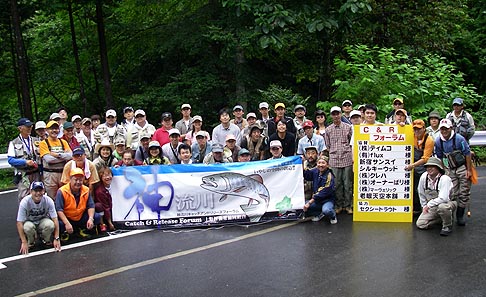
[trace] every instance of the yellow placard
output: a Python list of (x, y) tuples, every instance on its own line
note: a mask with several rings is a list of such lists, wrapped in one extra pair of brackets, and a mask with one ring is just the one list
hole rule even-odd
[(413, 172), (405, 170), (405, 166), (413, 163), (413, 148), (414, 140), (413, 129), (411, 125), (400, 126), (396, 125), (354, 125), (354, 141), (353, 146), (354, 152), (354, 204), (353, 221), (393, 222), (412, 222), (413, 206)]

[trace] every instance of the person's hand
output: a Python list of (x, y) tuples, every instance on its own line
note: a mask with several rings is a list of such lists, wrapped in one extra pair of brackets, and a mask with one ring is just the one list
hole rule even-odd
[(472, 176), (472, 171), (468, 169), (467, 171), (466, 169), (466, 179), (470, 179)]
[(61, 244), (60, 240), (54, 240), (53, 242), (53, 246), (55, 250), (55, 251), (60, 252), (61, 250)]
[(65, 227), (66, 231), (70, 234), (72, 234), (74, 230), (73, 229), (72, 225), (69, 223), (65, 225)]
[(29, 250), (28, 243), (26, 242), (22, 242), (21, 245), (21, 249), (20, 247), (19, 253), (24, 255), (28, 254)]
[(306, 203), (303, 208), (304, 212), (306, 212), (310, 206), (310, 204), (308, 203)]
[(426, 205), (427, 206), (423, 207), (423, 213), (428, 213), (429, 207)]
[(89, 218), (87, 222), (87, 229), (92, 229), (94, 226), (94, 220), (93, 218)]

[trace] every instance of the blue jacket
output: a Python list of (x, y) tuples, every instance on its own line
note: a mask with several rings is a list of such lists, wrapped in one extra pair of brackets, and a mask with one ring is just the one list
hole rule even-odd
[(335, 196), (335, 186), (334, 175), (332, 170), (328, 169), (320, 175), (320, 173), (317, 167), (312, 169), (304, 171), (304, 180), (313, 182), (313, 198), (316, 203), (323, 204), (328, 201), (335, 201), (336, 197)]
[[(435, 153), (437, 157), (441, 159), (446, 155), (443, 154), (447, 153), (448, 154), (455, 150), (459, 150), (466, 156), (470, 155), (470, 148), (467, 142), (464, 137), (457, 133), (453, 133), (453, 135), (446, 141), (442, 140), (441, 136), (437, 137), (435, 141)], [(442, 141), (442, 146), (441, 144)], [(455, 146), (454, 144), (455, 141)]]

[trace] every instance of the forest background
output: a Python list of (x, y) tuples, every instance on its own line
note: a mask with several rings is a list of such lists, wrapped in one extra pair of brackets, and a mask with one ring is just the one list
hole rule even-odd
[(86, 116), (101, 114), (108, 108), (115, 108), (121, 121), (123, 105), (146, 110), (148, 121), (158, 128), (161, 112), (172, 111), (176, 120), (180, 118), (179, 108), (182, 103), (191, 103), (194, 114), (203, 115), (205, 129), (210, 130), (218, 123), (217, 110), (242, 103), (246, 112), (256, 112), (260, 101), (286, 103), (290, 114), (295, 104), (306, 104), (310, 118), (318, 107), (326, 111), (346, 99), (352, 100), (355, 108), (360, 104), (373, 103), (378, 106), (380, 121), (392, 108), (392, 99), (398, 96), (404, 98), (406, 108), (414, 118), (426, 118), (430, 111), (437, 110), (444, 116), (450, 110), (453, 98), (463, 97), (466, 109), (474, 115), (479, 131), (486, 124), (484, 95), (486, 91), (486, 1), (428, 0), (347, 0), (335, 1), (211, 0), (171, 1), (136, 0), (114, 1), (90, 0), (0, 0), (0, 153), (6, 152), (8, 141), (17, 135), (16, 122), (21, 116), (44, 121), (60, 106), (66, 107), (70, 117), (75, 114)]

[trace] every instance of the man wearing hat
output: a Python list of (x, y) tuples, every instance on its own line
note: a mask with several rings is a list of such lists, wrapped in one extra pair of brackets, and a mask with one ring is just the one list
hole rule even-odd
[(64, 139), (69, 145), (72, 151), (75, 148), (80, 146), (80, 145), (76, 137), (75, 136), (74, 126), (72, 122), (65, 122), (63, 125), (63, 135), (60, 139)]
[(37, 136), (36, 139), (37, 141), (44, 140), (46, 137), (47, 139), (46, 127), (46, 123), (43, 121), (37, 121), (35, 125), (35, 132)]
[(300, 139), (298, 143), (297, 154), (302, 156), (305, 152), (305, 148), (309, 146), (313, 146), (317, 147), (318, 151), (319, 154), (325, 150), (326, 150), (326, 146), (324, 140), (322, 136), (315, 133), (313, 128), (314, 126), (312, 122), (313, 121), (307, 120), (303, 125), (304, 133), (305, 131), (305, 136), (301, 139)]
[(428, 121), (429, 125), (426, 129), (426, 131), (434, 140), (438, 138), (440, 135), (439, 123), (441, 119), (439, 112), (434, 110), (435, 111), (430, 112), (428, 117)]
[(421, 213), (421, 205), (419, 197), (417, 190), (419, 180), (422, 174), (426, 171), (424, 165), (428, 160), (432, 156), (434, 148), (434, 141), (432, 137), (428, 135), (425, 131), (425, 123), (422, 119), (418, 119), (413, 122), (414, 140), (414, 159), (413, 163), (405, 166), (405, 170), (409, 171), (413, 170), (414, 177), (413, 194), (413, 211), (415, 215)]
[(161, 116), (161, 127), (156, 130), (152, 137), (152, 140), (154, 140), (158, 141), (161, 146), (165, 145), (165, 144), (170, 142), (169, 135), (169, 130), (173, 129), (173, 125), (172, 114), (169, 112), (163, 112)]
[(211, 153), (211, 145), (208, 141), (207, 136), (207, 132), (202, 130), (199, 130), (195, 135), (195, 137), (196, 141), (192, 143), (191, 149), (192, 151), (192, 157), (193, 163), (203, 163), (204, 159), (207, 155)]
[(241, 149), (242, 148), (238, 145), (236, 145), (236, 139), (234, 135), (230, 134), (226, 136), (226, 138), (224, 150), (225, 155), (230, 156), (235, 163), (238, 159), (238, 154)]
[(237, 161), (240, 162), (247, 162), (251, 161), (251, 157), (250, 152), (246, 149), (243, 148), (238, 151)]
[(64, 166), (61, 178), (61, 183), (65, 184), (69, 183), (70, 179), (70, 173), (72, 169), (77, 168), (82, 169), (84, 173), (85, 179), (83, 184), (89, 187), (90, 194), (93, 194), (94, 189), (94, 185), (100, 181), (96, 167), (92, 161), (86, 159), (84, 148), (79, 147), (72, 149), (72, 160), (68, 161)]
[(223, 146), (225, 145), (226, 137), (227, 135), (231, 134), (235, 136), (237, 145), (240, 145), (241, 139), (241, 132), (240, 128), (236, 125), (230, 122), (230, 117), (228, 109), (220, 109), (219, 114), (220, 124), (215, 127), (212, 132), (212, 142), (221, 144)]
[(114, 143), (114, 141), (117, 137), (121, 137), (125, 138), (125, 129), (122, 125), (118, 125), (117, 121), (117, 115), (114, 109), (107, 110), (105, 115), (106, 119), (105, 123), (101, 124), (96, 128), (95, 137), (97, 143), (101, 143), (102, 139), (108, 139), (110, 143)]
[(352, 125), (342, 122), (342, 114), (340, 106), (333, 106), (330, 111), (332, 120), (332, 123), (325, 129), (324, 138), (326, 146), (329, 152), (329, 165), (335, 176), (335, 184), (336, 202), (335, 200), (336, 213), (338, 214), (345, 210), (347, 214), (352, 214), (353, 200), (353, 183), (354, 179), (353, 170), (353, 162), (352, 147), (350, 144), (353, 134)]
[(299, 104), (294, 107), (294, 112), (295, 116), (293, 119), (293, 123), (295, 127), (296, 133), (296, 142), (298, 142), (305, 135), (304, 131), (302, 127), (303, 123), (308, 120), (305, 116), (306, 112), (306, 108), (302, 105)]
[[(305, 148), (305, 152), (303, 166), (304, 170), (308, 170), (316, 167), (317, 166), (317, 162), (318, 154), (317, 147), (313, 146), (309, 146)], [(312, 181), (310, 181), (304, 180), (304, 189), (305, 199), (307, 200), (311, 199), (313, 191), (313, 186)]]
[(453, 186), (450, 197), (450, 199), (457, 202), (457, 210), (456, 214), (457, 224), (460, 226), (465, 226), (466, 222), (464, 217), (465, 209), (469, 205), (471, 184), (472, 168), (471, 153), (469, 145), (464, 137), (459, 134), (454, 132), (453, 125), (449, 119), (442, 119), (439, 124), (440, 133), (441, 133), (440, 137), (436, 139), (434, 146), (435, 153), (438, 158), (442, 160), (448, 176), (451, 178)]
[(82, 124), (81, 125), (82, 119), (80, 115), (74, 115), (71, 119), (71, 121), (74, 127), (74, 135), (76, 136), (81, 132)]
[[(400, 109), (404, 109), (404, 102), (402, 98), (401, 98), (398, 97), (393, 100), (393, 110), (389, 113), (387, 115), (385, 119), (385, 124), (391, 124), (395, 122), (395, 115), (396, 111)], [(405, 125), (406, 124), (411, 124), (412, 122), (411, 117), (408, 115), (406, 115)]]
[(146, 133), (147, 132), (143, 132), (136, 138), (140, 138), (140, 141), (138, 146), (135, 151), (135, 159), (142, 162), (148, 158), (150, 156), (149, 151), (149, 145), (151, 141), (151, 139), (150, 134)]
[(127, 127), (126, 134), (126, 145), (133, 150), (137, 150), (139, 147), (139, 143), (141, 139), (141, 135), (148, 135), (150, 139), (156, 130), (155, 127), (146, 120), (146, 114), (144, 110), (139, 109), (134, 112), (135, 123), (131, 127)]
[(286, 107), (284, 103), (280, 102), (276, 104), (275, 105), (274, 109), (275, 113), (275, 117), (272, 118), (267, 122), (268, 126), (268, 134), (267, 136), (271, 135), (276, 132), (276, 126), (279, 120), (284, 119), (287, 126), (287, 131), (295, 135), (296, 135), (297, 131), (292, 118), (285, 115), (286, 109)]
[(18, 191), (18, 199), (19, 201), (29, 193), (29, 187), (32, 181), (40, 180), (39, 179), (38, 157), (36, 153), (35, 139), (31, 135), (32, 127), (33, 123), (28, 118), (20, 118), (17, 125), (19, 131), (19, 135), (9, 142), (8, 153), (7, 151), (8, 163), (15, 168), (15, 176), (14, 181), (17, 185)]
[(475, 132), (475, 126), (474, 121), (470, 113), (464, 110), (464, 104), (462, 98), (455, 98), (453, 101), (453, 111), (446, 115), (446, 119), (449, 119), (452, 123), (454, 132), (464, 137), (469, 144), (469, 139), (471, 139)]
[(263, 128), (264, 126), (264, 130), (263, 134), (268, 137), (270, 135), (268, 132), (268, 122), (270, 118), (269, 113), (269, 104), (266, 102), (263, 102), (259, 103), (259, 112), (261, 116), (257, 119), (262, 123)]
[(179, 164), (180, 162), (178, 147), (183, 143), (179, 141), (180, 139), (180, 131), (175, 128), (168, 131), (170, 140), (170, 142), (163, 145), (162, 146), (162, 153), (164, 157), (168, 158), (171, 164)]
[(234, 118), (230, 120), (230, 123), (235, 124), (241, 130), (245, 129), (248, 125), (248, 124), (247, 120), (243, 117), (244, 113), (242, 105), (238, 105), (240, 104), (233, 106), (233, 114)]
[[(242, 130), (242, 137), (244, 137), (250, 134), (250, 126), (252, 126), (257, 122), (257, 118), (255, 113), (251, 112), (246, 115), (247, 126)], [(262, 125), (263, 128), (263, 125), (260, 120), (260, 122)]]
[(441, 160), (435, 157), (430, 157), (425, 165), (426, 171), (420, 177), (418, 188), (418, 192), (422, 208), (422, 212), (417, 220), (416, 225), (419, 229), (427, 229), (432, 225), (442, 222), (442, 228), (440, 232), (440, 236), (448, 236), (452, 231), (453, 214), (456, 208), (456, 201), (450, 201), (450, 193), (453, 186), (450, 176), (445, 175), (445, 171)]
[(124, 128), (126, 131), (130, 131), (132, 127), (135, 123), (134, 110), (134, 108), (130, 106), (127, 106), (123, 108), (123, 114), (124, 118), (121, 122), (121, 124)]
[(265, 157), (268, 151), (268, 139), (262, 135), (263, 127), (258, 123), (250, 127), (250, 134), (243, 138), (241, 142), (241, 148), (245, 148), (250, 151), (251, 157), (251, 161), (265, 160)]
[(351, 116), (351, 112), (353, 111), (353, 107), (352, 102), (351, 100), (344, 100), (342, 103), (341, 107), (342, 109), (342, 117), (341, 121), (345, 123), (352, 124), (350, 120)]
[(407, 125), (407, 117), (408, 115), (406, 110), (404, 109), (398, 109), (395, 111), (394, 118), (390, 123), (390, 124), (399, 125), (403, 127), (406, 123)]
[(68, 161), (72, 159), (72, 152), (70, 147), (66, 141), (58, 138), (59, 128), (59, 124), (54, 121), (49, 121), (46, 126), (48, 136), (45, 140), (40, 142), (39, 145), (40, 158), (42, 159), (43, 174), (43, 178), (47, 194), (50, 198), (54, 199), (58, 190), (63, 184), (61, 181), (61, 177), (64, 166)]
[(186, 135), (191, 129), (193, 123), (193, 119), (191, 116), (191, 105), (187, 103), (181, 105), (181, 111), (182, 117), (180, 120), (176, 122), (175, 127), (175, 128), (179, 130), (181, 134), (181, 139), (184, 140)]
[(274, 140), (270, 142), (270, 152), (272, 156), (268, 159), (277, 159), (285, 157), (282, 154), (282, 145), (280, 141), (278, 140)]
[(229, 163), (234, 161), (230, 157), (225, 155), (224, 152), (224, 148), (222, 144), (218, 143), (213, 143), (211, 153), (207, 155), (206, 156), (203, 161), (204, 165), (205, 164)]
[(74, 233), (77, 228), (79, 231), (79, 236), (83, 238), (87, 238), (91, 236), (85, 232), (85, 228), (90, 230), (100, 223), (100, 215), (95, 212), (95, 204), (87, 186), (83, 185), (85, 178), (85, 172), (80, 168), (76, 167), (71, 170), (69, 183), (63, 186), (58, 190), (55, 201), (56, 210), (58, 215), (61, 236), (61, 240), (66, 241), (69, 239), (69, 235)]
[(94, 162), (95, 156), (98, 152), (95, 148), (96, 144), (96, 141), (94, 137), (94, 133), (92, 130), (92, 122), (90, 118), (83, 118), (81, 122), (82, 127), (81, 129), (81, 133), (80, 133), (75, 137), (77, 138), (80, 145), (85, 151), (86, 155), (86, 158)]
[(59, 226), (56, 209), (53, 200), (48, 197), (45, 193), (45, 187), (43, 183), (39, 181), (33, 181), (30, 186), (30, 195), (28, 195), (20, 202), (17, 217), (17, 230), (21, 241), (20, 254), (28, 254), (30, 248), (34, 247), (36, 238), (39, 234), (44, 245), (48, 247), (53, 246), (56, 251), (60, 251), (61, 247), (59, 235)]

